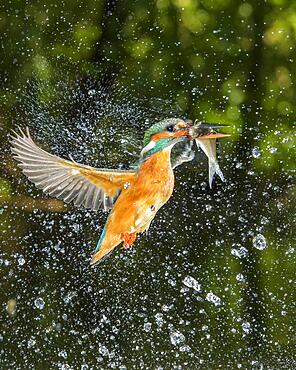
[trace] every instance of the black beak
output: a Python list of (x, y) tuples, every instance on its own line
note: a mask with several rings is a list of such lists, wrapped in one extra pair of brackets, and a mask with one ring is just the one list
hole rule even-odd
[(228, 125), (212, 123), (208, 123), (203, 121), (199, 121), (195, 120), (194, 123), (194, 127), (202, 129), (218, 129), (224, 127), (228, 127)]
[(216, 130), (223, 127), (227, 127), (227, 125), (224, 125), (212, 123), (207, 123), (202, 121), (198, 121), (196, 120), (190, 130), (190, 135), (191, 139), (197, 138), (200, 139), (215, 139), (225, 137), (231, 135), (217, 133)]

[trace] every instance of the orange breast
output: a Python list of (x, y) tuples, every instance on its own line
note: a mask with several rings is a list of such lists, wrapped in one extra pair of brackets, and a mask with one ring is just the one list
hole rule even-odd
[(137, 178), (134, 184), (131, 184), (129, 188), (123, 190), (116, 203), (108, 219), (107, 229), (107, 233), (112, 234), (115, 238), (119, 237), (122, 232), (129, 232), (134, 229), (137, 232), (141, 231), (143, 223), (151, 221), (155, 215), (158, 209), (166, 203), (172, 194), (174, 185), (174, 176), (170, 161), (170, 151), (164, 150), (153, 155), (144, 162), (139, 169)]

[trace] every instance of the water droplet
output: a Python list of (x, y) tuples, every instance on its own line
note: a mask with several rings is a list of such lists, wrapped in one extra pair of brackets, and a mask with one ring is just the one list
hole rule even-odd
[(58, 354), (58, 356), (62, 357), (66, 359), (67, 357), (67, 352), (63, 350), (64, 351), (60, 351)]
[(211, 292), (209, 292), (206, 296), (206, 300), (212, 303), (217, 307), (222, 305), (222, 301), (218, 296)]
[(231, 250), (231, 254), (235, 256), (236, 257), (240, 258), (244, 258), (248, 256), (248, 250), (246, 248), (242, 247), (241, 247), (237, 249), (233, 248)]
[(108, 356), (109, 352), (109, 351), (106, 346), (102, 345), (100, 345), (99, 349), (99, 353), (103, 356), (105, 357)]
[(168, 312), (172, 307), (172, 305), (168, 305), (164, 304), (162, 307), (162, 309), (164, 312)]
[(265, 237), (261, 234), (256, 235), (253, 239), (253, 245), (256, 249), (260, 250), (264, 250), (267, 246), (267, 243)]
[(277, 207), (280, 211), (281, 210), (284, 208), (284, 204), (282, 202), (278, 201), (277, 203)]
[(191, 347), (187, 345), (184, 345), (180, 347), (180, 352), (185, 352), (190, 353), (191, 351)]
[(144, 323), (144, 331), (149, 332), (151, 331), (152, 324), (148, 322), (146, 323)]
[(25, 263), (26, 262), (24, 257), (22, 256), (21, 255), (18, 259), (18, 265), (23, 266)]
[(294, 248), (290, 246), (287, 250), (285, 254), (287, 255), (292, 254), (295, 252), (295, 248)]
[(259, 158), (261, 156), (261, 152), (259, 148), (258, 147), (254, 147), (252, 150), (252, 156), (255, 158)]
[(129, 182), (125, 182), (124, 185), (124, 189), (128, 189), (130, 185), (130, 183)]
[(172, 332), (170, 334), (170, 338), (171, 342), (174, 346), (178, 346), (179, 345), (185, 341), (185, 336), (180, 332), (176, 330), (172, 330)]
[(261, 224), (265, 225), (269, 223), (270, 222), (268, 218), (263, 216), (261, 220), (260, 221)]
[(203, 92), (198, 88), (196, 87), (192, 89), (192, 95), (203, 95)]
[(201, 286), (202, 285), (198, 283), (196, 279), (195, 279), (191, 276), (186, 276), (183, 280), (183, 284), (188, 287), (191, 288), (193, 288), (195, 291), (200, 292), (202, 291)]
[(155, 320), (158, 327), (162, 327), (164, 323), (163, 315), (162, 313), (159, 313), (155, 314)]
[(30, 348), (34, 346), (35, 346), (36, 342), (35, 337), (33, 336), (28, 340), (27, 345), (27, 347)]
[(273, 154), (277, 152), (277, 148), (273, 147), (271, 147), (270, 149), (269, 147), (269, 152)]
[(63, 299), (63, 300), (65, 304), (69, 304), (71, 301), (76, 295), (76, 293), (72, 291), (69, 291)]
[(41, 310), (44, 308), (45, 304), (44, 300), (40, 297), (39, 297), (35, 299), (34, 303), (35, 307)]
[(245, 333), (248, 334), (252, 331), (251, 326), (252, 325), (248, 322), (243, 322), (241, 325), (242, 328)]
[(243, 274), (240, 273), (236, 275), (236, 280), (240, 282), (245, 282), (245, 278)]

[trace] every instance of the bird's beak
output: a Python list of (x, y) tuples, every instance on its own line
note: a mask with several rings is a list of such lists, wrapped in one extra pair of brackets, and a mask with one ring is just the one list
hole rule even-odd
[(192, 139), (204, 140), (213, 139), (217, 139), (230, 136), (231, 135), (227, 134), (217, 133), (216, 130), (221, 128), (224, 127), (228, 127), (225, 125), (216, 124), (201, 122), (195, 122), (191, 127), (189, 130), (189, 138)]
[(212, 139), (216, 139), (225, 137), (229, 137), (231, 135), (229, 134), (216, 133), (212, 133), (207, 135), (201, 136), (199, 136), (198, 139), (201, 140)]

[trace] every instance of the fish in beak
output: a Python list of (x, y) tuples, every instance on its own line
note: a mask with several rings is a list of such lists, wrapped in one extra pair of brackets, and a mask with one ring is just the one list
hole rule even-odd
[(220, 168), (217, 160), (216, 147), (216, 140), (220, 138), (226, 137), (231, 135), (218, 133), (213, 129), (217, 129), (226, 126), (215, 124), (210, 124), (202, 122), (195, 122), (195, 123), (190, 130), (190, 138), (195, 140), (197, 147), (202, 149), (208, 158), (209, 170), (209, 185), (211, 189), (213, 180), (215, 174), (217, 174), (224, 183), (225, 180), (224, 176)]

